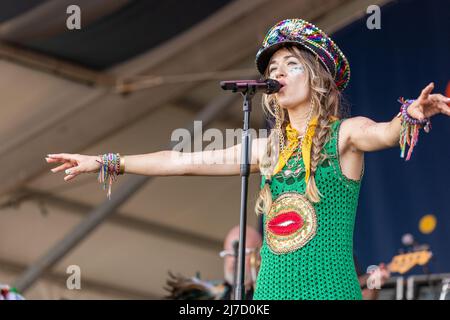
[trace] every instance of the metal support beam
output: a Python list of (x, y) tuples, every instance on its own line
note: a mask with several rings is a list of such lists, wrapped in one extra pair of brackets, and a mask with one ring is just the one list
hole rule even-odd
[[(109, 223), (131, 230), (147, 234), (151, 234), (172, 241), (181, 242), (185, 244), (211, 251), (216, 253), (222, 250), (223, 240), (201, 235), (191, 232), (164, 225), (159, 223), (153, 222), (122, 212), (116, 211), (108, 220)], [(44, 192), (32, 189), (21, 189), (17, 196), (13, 198), (4, 204), (0, 204), (0, 208), (16, 206), (25, 201), (36, 201), (40, 206), (49, 205), (62, 208), (71, 214), (84, 217), (95, 208), (91, 205), (82, 203), (78, 201), (67, 199), (54, 195), (49, 192)]]
[[(144, 185), (152, 179), (152, 177), (135, 175), (131, 177), (116, 191), (110, 200), (106, 200), (100, 205), (89, 213), (86, 218), (69, 232), (62, 240), (57, 243), (35, 262), (29, 266), (21, 276), (15, 281), (13, 285), (19, 292), (23, 293), (47, 270), (53, 266), (97, 227), (111, 215), (137, 191)], [(228, 106), (234, 101), (235, 97), (232, 95), (224, 95), (214, 100), (203, 109), (195, 118), (203, 122), (203, 127), (207, 126)], [(195, 134), (193, 125), (189, 125), (191, 134)], [(169, 145), (170, 149), (178, 142), (174, 142)]]
[(8, 61), (36, 70), (47, 73), (88, 86), (100, 86), (108, 88), (114, 87), (117, 81), (115, 76), (109, 74), (104, 72), (100, 72), (69, 62), (27, 49), (13, 44), (0, 41), (0, 59)]
[(86, 27), (91, 24), (98, 21), (102, 18), (115, 12), (126, 5), (130, 3), (130, 0), (117, 0), (113, 1), (107, 0), (98, 0), (94, 1), (88, 0), (77, 0), (75, 4), (72, 0), (47, 0), (27, 11), (4, 22), (0, 23), (0, 39), (17, 43), (23, 44), (28, 41), (36, 39), (44, 39), (56, 36), (68, 31), (66, 25), (66, 21), (68, 17), (67, 8), (72, 5), (76, 4), (80, 8), (82, 17), (82, 26)]

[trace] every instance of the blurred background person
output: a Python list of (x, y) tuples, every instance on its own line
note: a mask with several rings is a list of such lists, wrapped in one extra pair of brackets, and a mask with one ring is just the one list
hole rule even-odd
[[(260, 233), (251, 227), (247, 226), (246, 233), (246, 249), (245, 272), (244, 284), (245, 286), (245, 299), (252, 299), (255, 285), (256, 279), (260, 264), (260, 258), (259, 251), (262, 245), (262, 238)], [(232, 298), (234, 295), (234, 289), (236, 285), (237, 265), (237, 257), (239, 242), (239, 237), (240, 227), (236, 226), (230, 230), (225, 239), (224, 246), (224, 251), (221, 252), (221, 256), (224, 256), (224, 275), (228, 293), (227, 293), (226, 298)]]
[[(237, 263), (240, 227), (238, 225), (230, 229), (225, 238), (224, 243), (224, 250), (220, 252), (220, 256), (224, 259), (224, 279), (218, 280), (201, 280), (199, 273), (194, 277), (189, 278), (169, 272), (170, 277), (167, 281), (167, 286), (165, 289), (171, 293), (165, 298), (177, 300), (230, 300), (234, 299), (234, 289), (236, 285)], [(245, 299), (250, 300), (252, 299), (260, 263), (260, 257), (259, 252), (262, 245), (262, 238), (260, 233), (251, 226), (247, 226), (246, 233), (246, 248), (245, 271), (244, 286), (245, 284)]]

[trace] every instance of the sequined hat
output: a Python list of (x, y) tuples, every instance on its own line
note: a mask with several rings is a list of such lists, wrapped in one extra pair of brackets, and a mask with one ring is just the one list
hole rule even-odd
[(314, 25), (302, 19), (286, 19), (273, 26), (268, 32), (256, 56), (256, 63), (258, 71), (263, 75), (272, 55), (280, 48), (288, 44), (292, 44), (309, 51), (319, 58), (326, 69), (333, 77), (338, 88), (342, 91), (347, 86), (350, 79), (350, 66), (345, 56), (335, 43), (321, 30)]

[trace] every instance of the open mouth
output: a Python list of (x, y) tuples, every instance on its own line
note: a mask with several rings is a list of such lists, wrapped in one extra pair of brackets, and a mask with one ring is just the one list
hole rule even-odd
[(268, 223), (268, 227), (271, 232), (277, 235), (289, 235), (295, 232), (300, 229), (303, 225), (303, 220), (301, 216), (292, 210), (291, 212), (287, 212), (279, 215), (274, 218)]

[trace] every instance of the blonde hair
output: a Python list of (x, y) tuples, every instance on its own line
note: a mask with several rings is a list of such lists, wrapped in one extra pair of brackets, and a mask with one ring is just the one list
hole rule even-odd
[[(312, 140), (310, 177), (306, 189), (306, 195), (309, 201), (316, 203), (320, 201), (321, 194), (316, 185), (315, 178), (315, 173), (320, 162), (328, 157), (320, 152), (329, 139), (331, 131), (330, 120), (330, 116), (334, 116), (338, 118), (342, 118), (341, 103), (341, 94), (336, 85), (332, 76), (326, 70), (314, 55), (307, 51), (301, 50), (294, 46), (287, 46), (286, 49), (299, 59), (306, 69), (307, 82), (310, 89), (310, 96), (312, 108), (312, 116), (318, 116), (318, 123)], [(278, 160), (279, 154), (277, 151), (279, 141), (277, 135), (276, 130), (272, 130), (267, 140), (267, 145), (262, 157), (260, 167), (261, 173), (267, 179), (271, 179), (273, 170)], [(266, 116), (279, 117), (283, 134), (286, 132), (286, 127), (289, 122), (289, 117), (286, 111), (277, 104), (276, 98), (272, 95), (268, 95), (264, 94), (262, 100), (263, 109)], [(257, 214), (268, 213), (272, 204), (272, 196), (270, 186), (266, 183), (262, 189), (256, 202), (255, 210)], [(273, 164), (269, 169), (267, 163)], [(266, 69), (266, 77), (268, 72)]]

